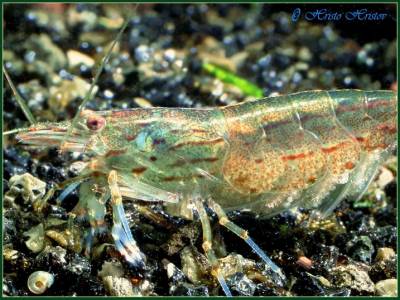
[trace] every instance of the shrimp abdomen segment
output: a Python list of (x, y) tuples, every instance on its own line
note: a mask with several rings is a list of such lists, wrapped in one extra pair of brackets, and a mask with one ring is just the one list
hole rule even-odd
[(329, 91), (328, 93), (332, 100), (335, 110), (335, 114), (339, 122), (354, 135), (364, 151), (368, 152), (385, 149), (396, 143), (397, 135), (397, 95), (391, 91), (379, 91), (343, 90), (337, 91)]
[(291, 98), (287, 97), (275, 97), (238, 106), (228, 107), (224, 109), (230, 146), (223, 168), (224, 177), (235, 189), (245, 194), (255, 195), (267, 192), (286, 193), (307, 188), (326, 174), (326, 162), (324, 154), (321, 150), (321, 143), (318, 137), (303, 129), (297, 114)]
[(375, 149), (385, 149), (391, 144), (395, 144), (396, 120), (395, 116), (397, 99), (392, 92), (386, 91), (367, 92), (355, 90), (344, 90), (340, 91), (312, 91), (265, 99), (227, 107), (222, 109), (225, 116), (229, 147), (222, 170), (225, 179), (235, 189), (244, 195), (257, 195), (269, 192), (282, 193), (291, 193), (302, 190), (302, 200), (307, 201), (313, 199), (317, 204), (337, 184), (346, 184), (363, 156)]

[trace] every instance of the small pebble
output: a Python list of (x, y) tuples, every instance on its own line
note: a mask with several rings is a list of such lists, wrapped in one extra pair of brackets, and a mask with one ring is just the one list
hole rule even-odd
[(88, 67), (93, 67), (95, 63), (95, 62), (91, 57), (87, 55), (82, 53), (75, 50), (68, 50), (67, 52), (67, 56), (70, 69), (71, 68), (73, 68), (82, 64)]
[(310, 259), (304, 256), (300, 256), (297, 261), (296, 263), (307, 270), (308, 270), (312, 267), (313, 263), (314, 262)]
[(346, 287), (352, 289), (355, 293), (355, 295), (369, 295), (373, 294), (375, 289), (374, 284), (371, 280), (367, 272), (363, 270), (359, 267), (354, 265), (346, 265), (344, 266), (340, 266), (333, 268), (331, 274), (333, 277), (334, 284), (340, 287)]
[(106, 289), (106, 290), (110, 296), (126, 297), (127, 296), (135, 296), (133, 291), (133, 287), (131, 281), (125, 278), (111, 276), (107, 276), (103, 278), (104, 285)]
[(377, 250), (377, 254), (375, 260), (378, 261), (385, 261), (389, 260), (394, 257), (396, 256), (395, 252), (392, 248), (388, 248), (384, 247), (385, 248), (380, 248)]
[(398, 284), (397, 283), (397, 279), (385, 279), (387, 280), (383, 280), (376, 283), (375, 286), (376, 295), (380, 296), (391, 297), (397, 297), (397, 288)]

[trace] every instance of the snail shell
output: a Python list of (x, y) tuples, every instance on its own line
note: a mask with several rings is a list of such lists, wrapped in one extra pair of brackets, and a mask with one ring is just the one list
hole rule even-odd
[(47, 272), (43, 271), (36, 271), (29, 276), (27, 284), (30, 291), (35, 294), (43, 294), (54, 282), (54, 276), (51, 274)]

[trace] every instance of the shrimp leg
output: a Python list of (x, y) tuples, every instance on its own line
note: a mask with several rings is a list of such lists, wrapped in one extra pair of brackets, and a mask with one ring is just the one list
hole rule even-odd
[(217, 278), (226, 296), (231, 297), (232, 295), (227, 285), (225, 280), (220, 272), (219, 273), (218, 262), (214, 251), (212, 248), (212, 232), (209, 219), (203, 204), (201, 200), (197, 198), (192, 200), (196, 210), (199, 214), (200, 220), (202, 225), (203, 237), (203, 242), (202, 247), (212, 267), (212, 275)]
[(248, 234), (248, 232), (232, 222), (228, 218), (222, 207), (213, 200), (209, 200), (209, 205), (214, 211), (218, 215), (219, 223), (233, 233), (245, 241), (260, 258), (276, 273), (282, 278), (286, 278), (285, 277), (281, 270), (265, 253), (251, 238)]
[(88, 178), (89, 178), (89, 175), (85, 174), (86, 175), (80, 175), (73, 178), (66, 179), (66, 180), (50, 188), (42, 199), (37, 200), (33, 205), (34, 210), (38, 212), (41, 212), (46, 205), (48, 200), (52, 198), (54, 194), (57, 190), (61, 190), (65, 189), (58, 198), (56, 202), (60, 202), (70, 193), (82, 182)]
[(85, 233), (84, 238), (84, 251), (85, 255), (89, 256), (90, 255), (93, 239), (96, 235), (101, 233), (105, 231), (106, 227), (105, 228), (104, 217), (106, 212), (104, 203), (110, 197), (108, 192), (103, 194), (99, 197), (94, 193), (93, 188), (94, 181), (90, 180), (89, 181), (82, 183), (79, 190), (79, 202), (69, 214), (68, 226), (71, 228), (74, 220), (81, 220), (87, 217), (90, 224), (90, 229)]
[(145, 257), (138, 247), (132, 235), (130, 230), (129, 225), (126, 219), (124, 209), (122, 203), (122, 198), (120, 190), (118, 184), (117, 185), (118, 176), (117, 172), (114, 170), (109, 173), (108, 182), (111, 194), (111, 198), (113, 211), (113, 222), (112, 235), (116, 246), (118, 251), (124, 256), (126, 260), (134, 266), (142, 269), (144, 266)]

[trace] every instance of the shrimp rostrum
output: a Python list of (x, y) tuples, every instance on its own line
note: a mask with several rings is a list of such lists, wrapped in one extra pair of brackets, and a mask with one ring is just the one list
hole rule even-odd
[(31, 126), (27, 131), (18, 134), (18, 139), (25, 144), (59, 146), (64, 150), (92, 154), (90, 160), (77, 178), (61, 186), (68, 191), (80, 184), (80, 199), (74, 210), (75, 215), (89, 215), (92, 236), (104, 227), (105, 203), (110, 200), (113, 208), (113, 223), (112, 234), (117, 250), (133, 265), (142, 265), (145, 259), (135, 242), (124, 214), (123, 199), (138, 199), (144, 201), (162, 201), (169, 213), (189, 218), (196, 216), (200, 218), (203, 230), (203, 249), (212, 266), (213, 275), (218, 279), (226, 294), (231, 294), (219, 270), (218, 260), (213, 250), (211, 229), (204, 205), (215, 211), (220, 224), (241, 238), (276, 272), (281, 273), (279, 269), (248, 235), (246, 231), (230, 221), (225, 212), (238, 209), (249, 209), (261, 216), (271, 216), (293, 207), (317, 208), (319, 217), (327, 216), (344, 197), (360, 197), (372, 180), (380, 164), (397, 145), (397, 95), (392, 91), (333, 90), (329, 91), (310, 91), (268, 98), (220, 108), (201, 109), (153, 108), (112, 111), (83, 111), (76, 126), (67, 134), (72, 123), (42, 123)]

